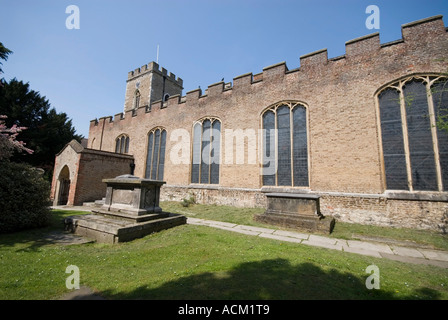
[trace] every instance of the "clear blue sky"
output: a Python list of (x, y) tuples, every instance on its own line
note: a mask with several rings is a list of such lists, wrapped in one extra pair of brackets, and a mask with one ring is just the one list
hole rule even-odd
[[(127, 73), (156, 59), (159, 44), (159, 64), (184, 80), (183, 94), (200, 86), (204, 89), (223, 78), (228, 82), (237, 76), (248, 72), (259, 73), (265, 67), (285, 60), (288, 68), (293, 69), (300, 66), (299, 56), (327, 47), (329, 58), (345, 54), (345, 41), (379, 31), (382, 43), (401, 39), (401, 25), (413, 21), (440, 14), (444, 15), (444, 22), (448, 27), (448, 0), (251, 0), (22, 0), (0, 0), (0, 42), (14, 52), (3, 65), (3, 77), (8, 81), (12, 78), (29, 82), (32, 89), (41, 92), (58, 112), (66, 112), (71, 119), (78, 133), (88, 136), (89, 121), (100, 117), (117, 114), (123, 110)], [(366, 28), (365, 22), (369, 15), (365, 13), (367, 5), (377, 5), (380, 10), (380, 30), (370, 30)], [(66, 29), (66, 20), (69, 15), (65, 12), (68, 5), (77, 5), (80, 11), (80, 29)]]

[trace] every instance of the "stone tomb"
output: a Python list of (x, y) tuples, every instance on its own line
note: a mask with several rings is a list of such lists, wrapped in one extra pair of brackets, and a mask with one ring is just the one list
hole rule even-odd
[(320, 211), (320, 203), (318, 195), (287, 193), (266, 193), (267, 201), (267, 210), (263, 214), (255, 216), (255, 220), (262, 222), (289, 228), (307, 231), (308, 232), (331, 233), (333, 229), (335, 221), (333, 217), (324, 217)]
[(65, 220), (66, 227), (76, 234), (95, 239), (97, 242), (108, 243), (112, 243), (128, 241), (145, 236), (154, 232), (184, 224), (186, 223), (186, 217), (182, 215), (165, 212), (160, 208), (159, 203), (160, 187), (166, 182), (139, 178), (132, 175), (123, 175), (112, 179), (104, 179), (103, 182), (107, 183), (107, 188), (105, 202), (103, 206), (97, 209), (92, 209), (92, 214), (75, 216), (70, 217)]

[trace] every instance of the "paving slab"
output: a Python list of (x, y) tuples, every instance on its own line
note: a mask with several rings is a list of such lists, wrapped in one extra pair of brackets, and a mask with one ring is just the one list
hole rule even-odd
[(309, 242), (326, 244), (327, 245), (334, 245), (337, 243), (337, 239), (331, 238), (329, 238), (312, 234), (312, 235), (309, 236), (308, 240)]
[(407, 263), (419, 264), (426, 265), (430, 265), (448, 269), (448, 262), (446, 261), (431, 260), (424, 258), (420, 258), (405, 256), (396, 255), (392, 254), (381, 253), (381, 256), (388, 259)]
[(300, 243), (307, 245), (324, 248), (342, 251), (343, 250), (343, 246), (342, 244), (338, 244), (337, 241), (332, 241), (312, 240), (304, 240)]
[(395, 246), (391, 246), (391, 248), (394, 254), (401, 256), (411, 257), (418, 258), (425, 258), (423, 254), (417, 249), (413, 248), (401, 247)]
[(347, 240), (347, 243), (349, 248), (358, 249), (368, 250), (373, 251), (382, 252), (390, 254), (394, 254), (393, 253), (389, 245), (376, 243), (372, 243), (354, 240)]
[(301, 243), (303, 239), (292, 237), (283, 236), (269, 233), (262, 233), (258, 235), (261, 237), (266, 238), (283, 241), (298, 243)]
[(266, 233), (270, 234), (274, 233), (275, 229), (271, 229), (258, 227), (248, 226), (242, 225), (238, 225), (233, 228), (238, 229), (240, 229), (252, 231), (260, 233)]
[(202, 219), (187, 217), (187, 223), (190, 224), (204, 225), (203, 220), (204, 219)]
[(237, 226), (237, 224), (225, 222), (209, 220), (203, 220), (203, 223), (206, 224), (213, 226), (220, 226), (229, 228), (233, 228), (233, 227)]
[(277, 230), (272, 234), (287, 237), (289, 237), (301, 239), (308, 239), (310, 235), (308, 234), (301, 233), (288, 231), (281, 230)]
[(254, 236), (257, 236), (261, 233), (259, 232), (258, 232), (247, 230), (230, 227), (223, 225), (217, 224), (213, 224), (215, 225), (205, 225), (208, 226), (215, 227), (215, 228), (233, 232)]
[[(375, 257), (378, 258), (382, 258), (383, 256), (377, 251), (361, 248), (352, 247), (344, 246), (343, 249), (344, 252), (346, 252), (358, 254)], [(392, 256), (394, 255), (392, 254), (391, 254)]]
[(419, 250), (425, 257), (425, 258), (433, 260), (444, 261), (448, 262), (448, 252), (444, 251), (437, 250), (419, 249)]

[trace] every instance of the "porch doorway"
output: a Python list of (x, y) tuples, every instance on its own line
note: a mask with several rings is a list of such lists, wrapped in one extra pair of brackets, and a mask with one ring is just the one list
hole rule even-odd
[(70, 175), (69, 170), (67, 166), (64, 166), (59, 175), (59, 194), (58, 198), (57, 205), (67, 205), (69, 196), (70, 188)]

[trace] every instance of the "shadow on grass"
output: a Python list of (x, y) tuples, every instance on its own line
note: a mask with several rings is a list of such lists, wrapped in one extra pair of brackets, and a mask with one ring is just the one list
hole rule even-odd
[[(174, 281), (167, 282), (156, 288), (150, 288), (142, 286), (130, 292), (121, 292), (103, 291), (100, 295), (112, 299), (146, 299), (179, 300), (211, 300), (218, 299), (226, 300), (230, 299), (237, 300), (261, 300), (265, 299), (276, 300), (312, 300), (316, 299), (323, 300), (349, 299), (358, 300), (371, 300), (380, 299), (385, 300), (398, 299), (395, 293), (381, 289), (367, 289), (365, 283), (367, 276), (363, 278), (349, 273), (342, 273), (334, 269), (326, 271), (311, 263), (303, 263), (297, 266), (291, 265), (289, 261), (284, 259), (274, 259), (255, 262), (241, 263), (228, 273), (204, 273), (180, 278)], [(422, 288), (407, 296), (400, 296), (399, 299), (441, 299), (441, 294), (433, 289)]]
[(50, 220), (47, 226), (33, 229), (27, 229), (9, 233), (0, 234), (0, 247), (12, 247), (19, 244), (21, 248), (16, 251), (37, 251), (40, 247), (51, 244), (62, 243), (68, 243), (73, 235), (64, 231), (64, 225), (63, 220), (66, 216), (84, 214), (78, 211), (60, 210), (52, 210)]

